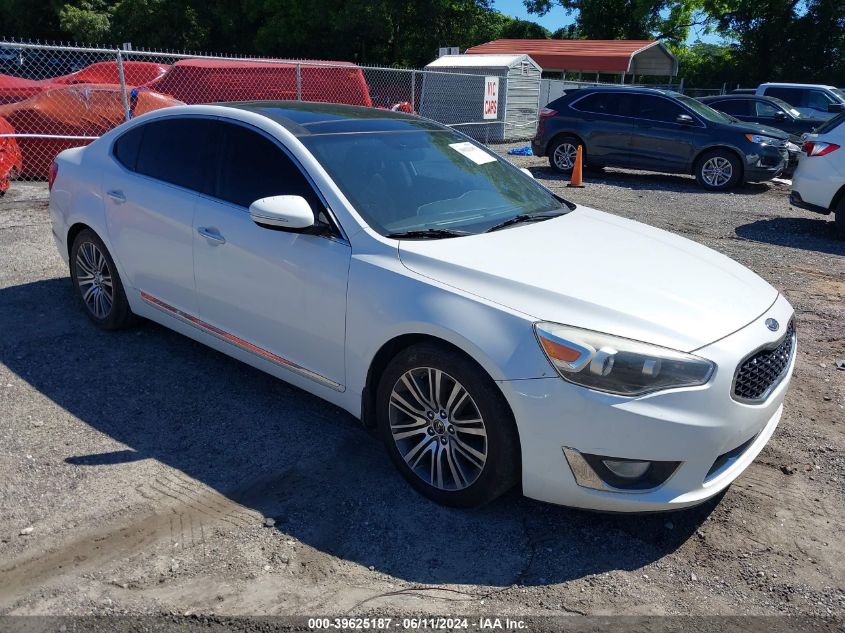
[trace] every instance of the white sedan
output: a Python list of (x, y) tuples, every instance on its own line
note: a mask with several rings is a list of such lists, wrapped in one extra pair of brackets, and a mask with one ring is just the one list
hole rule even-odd
[(89, 146), (60, 153), (51, 172), (50, 212), (59, 253), (69, 262), (73, 285), (89, 318), (103, 330), (129, 326), (136, 316), (156, 321), (338, 405), (377, 429), (399, 471), (422, 495), (451, 506), (474, 506), (490, 501), (518, 483), (528, 497), (554, 503), (612, 511), (669, 510), (698, 504), (725, 489), (759, 453), (777, 426), (797, 350), (792, 308), (783, 296), (755, 274), (726, 257), (678, 236), (563, 200), (500, 157), (451, 129), (418, 117), (381, 110), (326, 104), (270, 102), (176, 107), (144, 115), (108, 133)]

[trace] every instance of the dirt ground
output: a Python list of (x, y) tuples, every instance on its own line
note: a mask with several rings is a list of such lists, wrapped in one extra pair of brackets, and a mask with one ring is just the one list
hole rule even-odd
[(16, 183), (0, 204), (0, 614), (484, 614), (845, 614), (845, 372), (835, 366), (845, 359), (845, 242), (835, 240), (829, 219), (788, 207), (786, 184), (749, 185), (729, 194), (703, 193), (691, 178), (614, 170), (587, 174), (587, 188), (572, 190), (550, 172), (544, 159), (518, 157), (514, 161), (569, 199), (681, 234), (731, 256), (767, 279), (791, 301), (796, 311), (800, 353), (781, 424), (767, 448), (722, 498), (690, 511), (644, 516), (603, 515), (541, 504), (512, 493), (480, 511), (441, 509), (413, 493), (394, 470), (377, 440), (347, 414), (288, 385), (151, 323), (120, 333), (97, 332), (75, 304), (67, 274), (52, 241), (43, 183)]

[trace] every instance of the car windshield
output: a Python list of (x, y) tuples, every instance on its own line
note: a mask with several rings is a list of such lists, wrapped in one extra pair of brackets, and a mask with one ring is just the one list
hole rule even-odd
[(844, 104), (845, 102), (845, 93), (842, 89), (836, 88), (831, 88), (831, 92), (833, 92)]
[(383, 235), (412, 232), (424, 232), (431, 237), (446, 236), (450, 230), (460, 234), (482, 232), (514, 217), (567, 212), (571, 208), (517, 168), (485, 148), (449, 129), (414, 129), (412, 130), (308, 135), (300, 138), (370, 226)]
[(673, 95), (676, 99), (704, 118), (711, 121), (719, 123), (729, 123), (734, 121), (734, 118), (722, 113), (699, 101), (684, 95)]

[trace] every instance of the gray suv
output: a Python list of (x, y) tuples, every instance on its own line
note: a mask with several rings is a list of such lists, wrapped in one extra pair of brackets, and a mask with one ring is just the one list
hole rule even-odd
[(715, 110), (696, 100), (671, 91), (620, 86), (584, 88), (568, 92), (541, 110), (537, 133), (532, 142), (533, 154), (547, 157), (553, 169), (566, 173), (572, 170), (577, 146), (582, 145), (585, 152), (585, 163), (590, 166), (612, 166), (661, 172), (694, 174), (701, 187), (712, 190), (725, 190), (744, 182), (766, 181), (780, 175), (788, 162), (788, 134), (772, 127), (744, 122)]

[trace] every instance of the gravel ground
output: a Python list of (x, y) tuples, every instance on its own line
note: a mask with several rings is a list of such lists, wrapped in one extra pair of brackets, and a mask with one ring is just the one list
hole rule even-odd
[(834, 239), (831, 221), (788, 207), (786, 184), (749, 185), (729, 194), (703, 193), (691, 178), (613, 170), (587, 174), (587, 188), (568, 190), (540, 158), (513, 157), (543, 182), (572, 200), (673, 231), (729, 255), (759, 273), (789, 298), (796, 310), (800, 342), (798, 362), (782, 422), (770, 444), (722, 498), (695, 509), (666, 515), (626, 516), (596, 514), (540, 504), (513, 493), (484, 509), (469, 512), (440, 508), (416, 496), (393, 469), (377, 440), (347, 414), (290, 386), (149, 322), (120, 334), (95, 332), (74, 302), (66, 271), (52, 243), (44, 184), (16, 183), (0, 204), (0, 614), (216, 613), (221, 614), (604, 614), (845, 614), (845, 542), (842, 517), (845, 494), (845, 373), (835, 367), (845, 356), (845, 243)]

